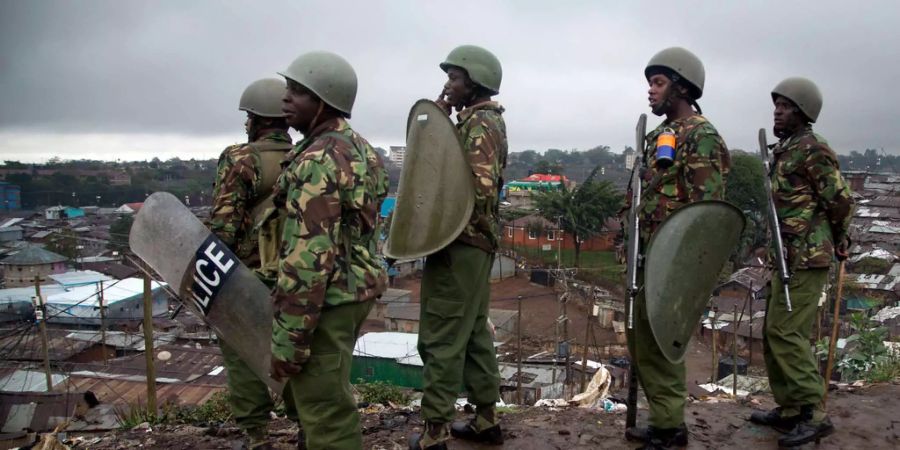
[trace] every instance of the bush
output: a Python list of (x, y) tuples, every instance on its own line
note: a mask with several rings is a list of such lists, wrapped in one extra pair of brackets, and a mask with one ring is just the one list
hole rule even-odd
[(155, 412), (151, 412), (148, 407), (143, 404), (140, 399), (134, 404), (130, 404), (126, 407), (115, 407), (114, 412), (117, 422), (122, 430), (126, 430), (130, 429), (145, 422), (152, 424), (160, 423), (160, 418)]
[(164, 407), (164, 412), (165, 420), (170, 423), (202, 424), (217, 423), (225, 422), (231, 419), (232, 415), (227, 391), (220, 391), (212, 395), (209, 400), (198, 406), (180, 406), (176, 405), (170, 408)]
[(360, 397), (363, 402), (382, 404), (386, 405), (390, 403), (401, 405), (407, 405), (410, 401), (410, 395), (406, 390), (388, 383), (378, 381), (367, 383), (362, 379), (358, 379), (358, 383), (355, 387), (360, 394)]
[(151, 425), (162, 424), (194, 424), (194, 425), (226, 422), (232, 418), (227, 391), (220, 391), (212, 395), (208, 401), (198, 406), (186, 406), (173, 403), (164, 403), (159, 412), (151, 412), (148, 407), (139, 400), (135, 404), (131, 404), (124, 408), (116, 407), (115, 411), (116, 419), (121, 429), (130, 429), (142, 423), (146, 422)]

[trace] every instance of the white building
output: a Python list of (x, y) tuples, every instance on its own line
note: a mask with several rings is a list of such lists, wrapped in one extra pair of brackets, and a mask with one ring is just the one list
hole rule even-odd
[(390, 146), (390, 154), (389, 158), (391, 162), (397, 165), (402, 167), (404, 160), (405, 156), (406, 148), (405, 146)]

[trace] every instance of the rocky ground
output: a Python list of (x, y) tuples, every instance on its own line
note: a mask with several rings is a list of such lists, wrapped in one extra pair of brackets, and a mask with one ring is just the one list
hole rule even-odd
[[(630, 448), (637, 447), (623, 439), (625, 413), (610, 413), (580, 408), (540, 408), (528, 407), (504, 414), (502, 421), (506, 443), (502, 448), (515, 449), (581, 449)], [(838, 431), (817, 445), (809, 444), (807, 448), (830, 449), (853, 449), (900, 448), (900, 384), (880, 384), (832, 391), (829, 400), (829, 411)], [(746, 419), (753, 408), (768, 408), (774, 406), (769, 395), (760, 395), (736, 402), (730, 399), (713, 397), (690, 402), (687, 407), (686, 421), (690, 430), (690, 449), (752, 448), (756, 449), (777, 448), (778, 432), (750, 423)], [(80, 443), (71, 447), (104, 450), (143, 448), (172, 450), (240, 448), (240, 433), (237, 428), (227, 425), (220, 427), (164, 426), (77, 437)], [(375, 412), (362, 410), (364, 449), (405, 450), (406, 436), (420, 427), (422, 423), (416, 411), (388, 408)], [(296, 449), (296, 427), (282, 418), (272, 422), (270, 431), (279, 449)], [(493, 448), (454, 441), (449, 448), (457, 450), (469, 450)], [(641, 411), (640, 421), (647, 412)]]

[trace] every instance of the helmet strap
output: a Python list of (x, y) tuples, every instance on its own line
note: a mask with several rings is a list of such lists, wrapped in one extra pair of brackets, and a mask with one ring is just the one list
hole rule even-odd
[(310, 123), (308, 133), (310, 133), (314, 130), (320, 116), (324, 109), (325, 102), (320, 99), (318, 108), (316, 114)]

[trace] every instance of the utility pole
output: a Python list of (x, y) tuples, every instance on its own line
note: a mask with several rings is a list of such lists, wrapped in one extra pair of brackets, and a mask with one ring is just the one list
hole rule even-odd
[(732, 320), (733, 330), (732, 357), (733, 396), (736, 397), (737, 389), (737, 330), (740, 324), (740, 320), (738, 320), (737, 315), (737, 307), (736, 302), (733, 306), (733, 316)]
[(522, 368), (522, 359), (521, 336), (522, 301), (522, 295), (517, 296), (518, 309), (516, 331), (517, 329), (517, 375), (516, 390), (517, 404), (522, 406), (522, 382), (521, 378)]
[(46, 387), (48, 392), (52, 392), (53, 386), (49, 360), (47, 331), (46, 326), (46, 310), (40, 290), (40, 283), (41, 279), (39, 275), (35, 275), (35, 287), (36, 295), (34, 303), (36, 307), (35, 309), (36, 319), (38, 320), (42, 344), (42, 353), (44, 368), (46, 379)]
[(148, 401), (148, 411), (153, 415), (157, 414), (154, 358), (153, 339), (152, 308), (151, 280), (148, 274), (144, 273), (143, 293), (144, 313), (144, 319), (143, 323), (145, 343), (146, 369), (146, 374)]
[(753, 309), (753, 303), (756, 299), (755, 295), (752, 291), (752, 284), (751, 286), (750, 300), (749, 315), (749, 328), (748, 348), (749, 352), (748, 361), (748, 370), (752, 366), (753, 358), (753, 318), (754, 314)]
[(105, 317), (104, 294), (104, 290), (103, 283), (102, 281), (98, 283), (99, 287), (98, 295), (99, 307), (100, 322), (101, 340), (101, 346), (103, 354), (104, 364), (105, 366), (108, 365), (108, 361), (106, 339), (106, 324)]
[(717, 378), (718, 372), (717, 368), (718, 364), (717, 345), (717, 340), (718, 334), (717, 329), (716, 312), (717, 312), (714, 308), (713, 312), (712, 323), (712, 366), (711, 383), (717, 383), (718, 379)]
[(588, 312), (588, 316), (585, 335), (584, 341), (582, 362), (581, 387), (580, 391), (584, 393), (586, 386), (586, 371), (587, 367), (588, 345), (590, 334), (591, 329), (594, 318), (593, 311), (594, 305), (592, 304)]

